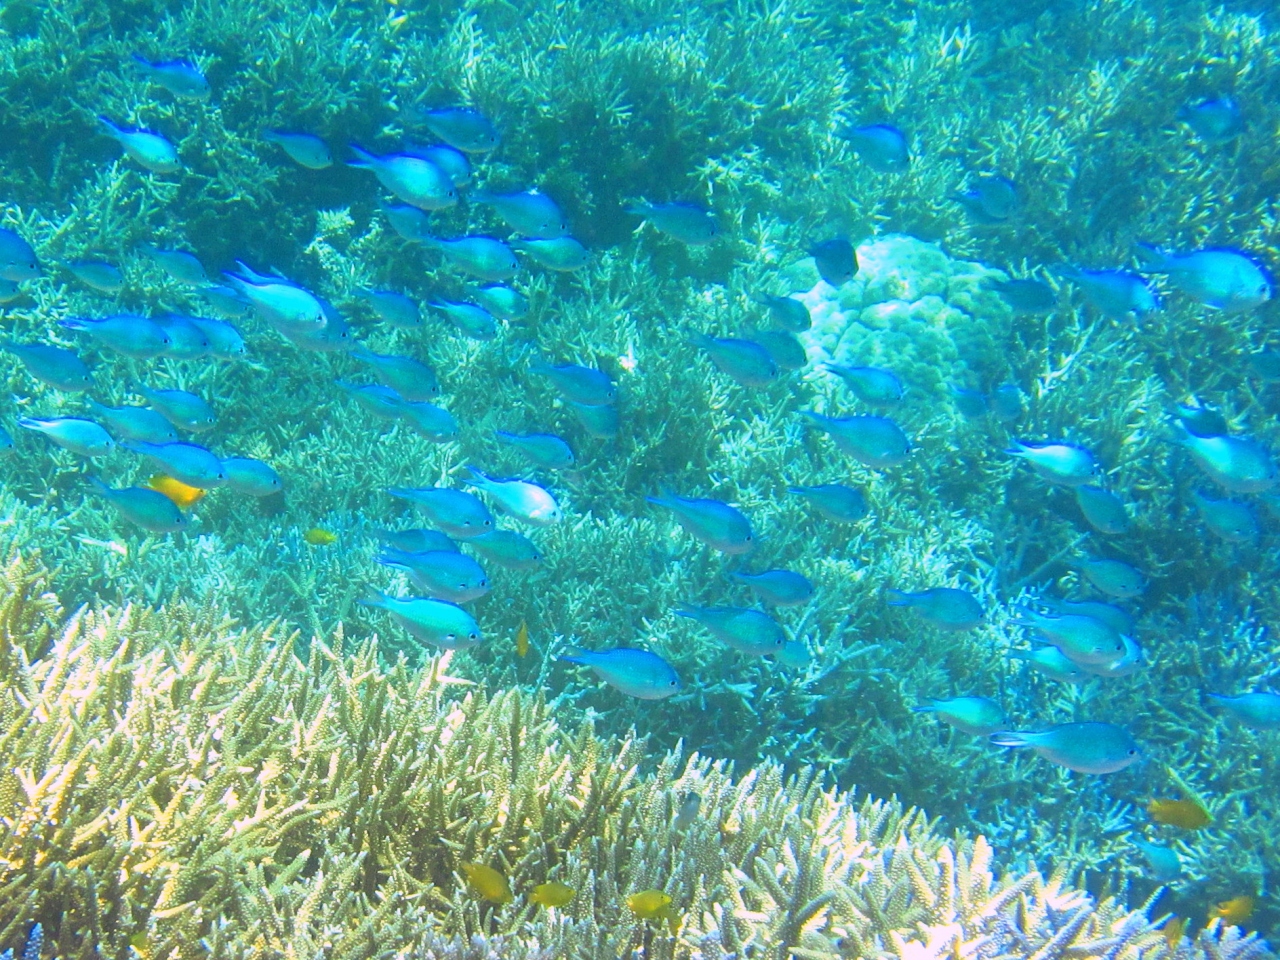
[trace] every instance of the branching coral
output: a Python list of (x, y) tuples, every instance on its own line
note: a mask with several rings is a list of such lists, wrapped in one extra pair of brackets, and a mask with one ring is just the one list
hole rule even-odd
[[(0, 944), (19, 943), (34, 920), (61, 957), (422, 957), (595, 958), (637, 948), (653, 958), (1010, 956), (1138, 958), (1166, 942), (1146, 917), (1030, 874), (996, 876), (985, 840), (943, 839), (921, 812), (824, 789), (812, 770), (788, 779), (772, 764), (735, 779), (728, 765), (673, 753), (644, 773), (640, 742), (606, 745), (586, 726), (574, 735), (561, 730), (541, 700), (515, 691), (492, 695), (457, 685), (444, 655), (419, 670), (380, 667), (373, 642), (346, 653), (339, 634), (331, 647), (315, 640), (305, 663), (270, 627), (241, 631), (183, 608), (79, 611), (49, 643), (50, 602), (36, 563), (14, 557), (7, 567), (2, 611), (8, 663), (0, 690), (0, 746), (7, 763), (0, 785)], [(1212, 930), (1177, 947), (1185, 957), (1269, 957), (1260, 942)], [(462, 877), (462, 863), (483, 863), (509, 878), (516, 900), (502, 905), (479, 899)], [(628, 894), (655, 887), (672, 896), (671, 924), (636, 920), (625, 905)], [(550, 878), (577, 889), (570, 904), (548, 911), (527, 900), (529, 888)], [(690, 790), (702, 796), (698, 817), (682, 822), (675, 813)]]

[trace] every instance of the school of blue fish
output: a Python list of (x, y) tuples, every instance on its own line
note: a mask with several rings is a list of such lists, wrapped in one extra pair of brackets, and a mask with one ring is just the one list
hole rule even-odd
[[(196, 393), (132, 383), (139, 404), (112, 408), (94, 399), (95, 372), (80, 354), (95, 351), (136, 359), (242, 363), (255, 337), (277, 336), (302, 351), (346, 353), (364, 376), (332, 385), (372, 419), (402, 423), (434, 443), (450, 442), (465, 429), (442, 404), (445, 391), (433, 368), (415, 356), (378, 354), (365, 347), (331, 303), (266, 265), (239, 262), (218, 273), (188, 251), (147, 246), (138, 250), (178, 283), (200, 292), (218, 317), (126, 314), (68, 318), (59, 324), (84, 345), (75, 351), (44, 342), (2, 342), (30, 377), (60, 391), (83, 395), (84, 416), (20, 415), (13, 424), (86, 461), (122, 455), (200, 491), (223, 487), (250, 499), (279, 495), (284, 483), (269, 463), (197, 442), (218, 421), (219, 411)], [(343, 163), (368, 173), (388, 225), (470, 282), (470, 299), (418, 302), (400, 291), (369, 289), (360, 298), (390, 328), (417, 330), (427, 309), (445, 319), (460, 336), (486, 342), (530, 307), (516, 280), (527, 269), (574, 273), (592, 259), (554, 199), (536, 188), (495, 193), (478, 186), (486, 156), (502, 144), (499, 128), (468, 106), (444, 106), (415, 114), (435, 142), (380, 154), (355, 142), (338, 147), (305, 130), (266, 130), (261, 147), (308, 171)], [(526, 571), (542, 562), (536, 531), (565, 521), (551, 478), (579, 461), (569, 441), (555, 434), (498, 432), (497, 439), (527, 460), (533, 478), (492, 476), (483, 464), (467, 464), (464, 486), (394, 487), (385, 492), (418, 511), (424, 528), (381, 531), (376, 565), (402, 573), (417, 592), (409, 597), (373, 590), (361, 601), (420, 642), (449, 651), (483, 644), (485, 632), (466, 606), (493, 588), (485, 564)], [(814, 583), (793, 569), (748, 569), (756, 538), (748, 515), (733, 505), (686, 490), (655, 488), (647, 502), (690, 537), (745, 564), (731, 575), (755, 594), (757, 607), (681, 605), (672, 610), (745, 658), (772, 657), (787, 668), (802, 668), (811, 654), (773, 615), (774, 609), (822, 602)], [(1181, 250), (1139, 242), (1130, 265), (1044, 264), (1103, 319), (1127, 324), (1161, 308), (1162, 295), (1182, 297), (1225, 315), (1255, 310), (1272, 300), (1275, 286), (1260, 255), (1227, 247)], [(1060, 683), (1124, 677), (1147, 665), (1124, 603), (1144, 594), (1147, 575), (1121, 560), (1089, 556), (1078, 560), (1079, 575), (1107, 599), (1076, 602), (1047, 596), (1004, 611), (1032, 642), (1008, 655)], [(1252, 496), (1272, 509), (1279, 474), (1272, 453), (1252, 437), (1235, 433), (1218, 410), (1192, 401), (1175, 409), (1168, 439), (1184, 448), (1207, 482), (1192, 504), (1208, 531), (1226, 543), (1250, 543), (1260, 535)], [(1144, 749), (1122, 726), (1103, 718), (1014, 731), (1001, 704), (980, 696), (924, 700), (915, 710), (998, 747), (1025, 749), (1070, 771), (1097, 776), (1120, 771), (1143, 759)], [(828, 363), (821, 369), (841, 381), (858, 413), (843, 415), (797, 408), (789, 414), (867, 469), (891, 471), (915, 455), (916, 442), (891, 415), (912, 386), (891, 369)], [(748, 390), (767, 386), (810, 363), (799, 335), (810, 328), (810, 312), (799, 299), (761, 289), (756, 296), (777, 328), (735, 338), (688, 330), (687, 349)], [(1111, 489), (1095, 452), (1058, 437), (1014, 439), (1006, 453), (1046, 485), (1070, 491), (1089, 526), (1103, 537), (1123, 534), (1131, 524), (1123, 490)], [(536, 358), (522, 374), (549, 384), (591, 437), (607, 442), (619, 432), (618, 385), (596, 367)], [(625, 696), (657, 702), (684, 689), (676, 669), (656, 652), (626, 644), (608, 650), (567, 649), (558, 659), (585, 668)], [(125, 284), (120, 266), (103, 261), (42, 264), (23, 235), (0, 229), (0, 290), (9, 301), (46, 270), (64, 270), (91, 291), (114, 296)], [(971, 631), (992, 617), (973, 594), (951, 586), (885, 584), (885, 604), (908, 611), (926, 630)], [(189, 516), (167, 494), (147, 486), (114, 486), (92, 473), (84, 487), (149, 535), (170, 535), (186, 530)], [(714, 244), (722, 229), (712, 212), (693, 202), (658, 203), (637, 197), (624, 211), (673, 244)], [(901, 174), (913, 163), (912, 138), (891, 123), (844, 127), (840, 134), (870, 171), (882, 176)], [(102, 116), (98, 125), (129, 161), (160, 177), (181, 177), (183, 158), (165, 136)], [(992, 171), (951, 198), (966, 217), (985, 225), (1016, 222), (1022, 206), (1019, 185)], [(787, 488), (827, 524), (857, 524), (869, 516), (868, 500), (857, 487), (831, 483)], [(1264, 690), (1205, 690), (1206, 701), (1249, 728), (1280, 730), (1280, 694)], [(195, 64), (181, 60), (152, 62), (138, 56), (133, 66), (177, 100), (207, 101), (212, 88)], [(507, 227), (508, 236), (434, 237), (427, 214), (461, 203), (482, 205)], [(1177, 117), (1209, 143), (1230, 140), (1240, 129), (1239, 108), (1227, 99), (1189, 102)], [(1023, 399), (1015, 386), (1002, 386), (987, 394), (954, 384), (954, 406), (965, 416), (1017, 421)], [(858, 274), (857, 248), (849, 237), (826, 237), (806, 250), (824, 283), (837, 288)], [(1025, 278), (991, 284), (1016, 314), (1046, 313), (1057, 305), (1057, 292), (1043, 280)], [(1167, 850), (1140, 842), (1158, 880), (1171, 877)], [(1259, 354), (1254, 365), (1280, 377), (1280, 360)]]

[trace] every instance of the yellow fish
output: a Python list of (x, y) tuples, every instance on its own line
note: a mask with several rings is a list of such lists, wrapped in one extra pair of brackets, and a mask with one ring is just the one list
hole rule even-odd
[(313, 527), (303, 533), (303, 538), (306, 543), (315, 546), (326, 546), (337, 542), (338, 538), (334, 533), (320, 527)]
[(564, 906), (572, 901), (577, 893), (574, 889), (564, 884), (553, 881), (534, 886), (528, 898), (533, 902), (548, 908)]
[(510, 902), (513, 898), (507, 879), (499, 872), (490, 866), (463, 861), (461, 867), (473, 895), (492, 903), (503, 904)]
[(1151, 799), (1147, 805), (1146, 809), (1152, 821), (1159, 824), (1171, 825), (1187, 830), (1197, 830), (1212, 824), (1212, 817), (1202, 804), (1192, 799)]
[(151, 477), (146, 484), (149, 488), (163, 494), (183, 510), (189, 509), (206, 495), (206, 490), (190, 486), (174, 478), (160, 474)]
[(1170, 950), (1175, 949), (1179, 944), (1184, 933), (1187, 922), (1186, 918), (1178, 917), (1174, 917), (1165, 923), (1160, 931), (1169, 947)]
[(1245, 921), (1252, 915), (1256, 902), (1255, 897), (1248, 895), (1242, 895), (1216, 904), (1209, 910), (1208, 920), (1221, 919), (1224, 925), (1239, 925)]
[(517, 655), (522, 658), (528, 655), (529, 649), (528, 629), (526, 621), (522, 620), (515, 639)]

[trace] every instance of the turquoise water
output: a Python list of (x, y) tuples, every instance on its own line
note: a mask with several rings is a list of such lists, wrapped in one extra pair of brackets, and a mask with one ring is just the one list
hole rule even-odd
[[(251, 622), (282, 618), (310, 636), (379, 634), (384, 655), (421, 665), (450, 645), (459, 677), (542, 692), (566, 727), (589, 715), (609, 738), (636, 729), (656, 756), (679, 743), (716, 759), (817, 766), (833, 784), (903, 801), (991, 839), (1003, 863), (1070, 870), (1086, 888), (1142, 902), (1164, 882), (1132, 841), (1152, 842), (1180, 857), (1161, 909), (1197, 918), (1232, 896), (1258, 898), (1249, 926), (1274, 937), (1278, 745), (1274, 702), (1212, 699), (1279, 691), (1275, 635), (1277, 347), (1273, 340), (1279, 65), (1274, 11), (1260, 3), (1069, 3), (1007, 10), (1000, 4), (365, 4), (349, 5), (85, 3), (6, 3), (0, 15), (2, 222), (38, 259), (6, 240), (5, 338), (70, 350), (92, 369), (90, 390), (4, 353), (8, 394), (0, 418), (15, 444), (1, 466), (5, 547), (40, 551), (65, 605), (190, 602)], [(146, 493), (133, 499), (175, 532), (147, 532), (89, 482), (127, 490), (175, 469), (119, 446), (99, 456), (62, 448), (18, 418), (87, 418), (126, 438), (88, 403), (144, 406), (137, 385), (202, 397), (215, 421), (168, 410), (180, 440), (270, 467), (265, 486), (219, 479), (184, 513)], [(458, 519), (387, 491), (432, 487), (477, 493), (493, 527), (526, 535), (485, 548), (459, 520), (450, 531), (466, 562), (434, 555), (414, 579), (376, 532), (447, 526)], [(172, 315), (222, 319), (247, 346), (213, 357), (188, 322), (90, 335), (65, 322)], [(990, 698), (1004, 715), (967, 733), (913, 708), (960, 695)], [(988, 737), (1084, 722), (1082, 746), (1008, 752)], [(1203, 802), (1214, 823), (1195, 832), (1151, 822), (1150, 799)], [(448, 311), (499, 278), (528, 302), (527, 310)], [(837, 519), (789, 487), (843, 484), (863, 499)], [(1060, 599), (1109, 603), (1086, 621), (1020, 623)], [(460, 601), (415, 606), (411, 626), (361, 602), (373, 593)], [(612, 685), (570, 662), (623, 647), (662, 659), (600, 668)], [(771, 599), (737, 576), (778, 569), (803, 575)], [(494, 432), (560, 437), (574, 456), (514, 445)], [(1048, 637), (1062, 649), (1055, 680), (1026, 660)], [(146, 248), (190, 252), (204, 276), (161, 264)], [(353, 166), (353, 144), (396, 161), (379, 176)], [(479, 491), (467, 468), (538, 485)], [(484, 237), (508, 246), (438, 248), (422, 240)], [(424, 363), (435, 376), (376, 363), (359, 351)], [(121, 144), (96, 118), (156, 137)], [(267, 130), (312, 136), (293, 157)], [(959, 589), (970, 601), (934, 594), (905, 604), (893, 593)], [(394, 226), (386, 207), (439, 208)], [(648, 500), (666, 494), (703, 502), (678, 512)], [(120, 288), (100, 267), (88, 285), (71, 265), (115, 266)], [(570, 363), (597, 374), (548, 376), (543, 367)], [(544, 201), (480, 202), (537, 188)], [(1118, 729), (1119, 753), (1093, 754)]]

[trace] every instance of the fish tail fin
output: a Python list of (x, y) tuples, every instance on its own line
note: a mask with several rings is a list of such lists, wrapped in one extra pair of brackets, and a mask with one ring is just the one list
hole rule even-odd
[(890, 588), (885, 590), (886, 602), (889, 606), (910, 606), (912, 603), (911, 595), (906, 592), (896, 589)]
[(911, 711), (914, 713), (930, 713), (937, 712), (937, 705), (930, 703), (928, 704), (922, 704), (911, 707)]
[(1136, 242), (1133, 246), (1134, 253), (1142, 263), (1142, 267), (1149, 272), (1163, 272), (1169, 268), (1171, 257), (1152, 244), (1141, 242)]
[(469, 482), (472, 484), (483, 488), (493, 483), (493, 480), (472, 464), (467, 464), (466, 469), (472, 478)]
[(629, 203), (625, 206), (624, 211), (629, 214), (643, 217), (647, 217), (653, 206), (644, 200), (638, 200)]
[(990, 733), (988, 740), (992, 745), (1016, 749), (1032, 746), (1026, 734), (1008, 731)]
[(513, 434), (509, 432), (500, 430), (495, 430), (495, 437), (501, 442), (509, 445), (516, 443), (518, 438)]
[(1033, 610), (1023, 605), (1018, 604), (1011, 607), (1010, 611), (1012, 615), (1009, 622), (1015, 626), (1034, 627), (1038, 626), (1039, 620), (1039, 615)]
[(378, 161), (377, 157), (354, 142), (349, 144), (349, 148), (357, 157), (357, 161), (348, 161), (347, 166), (363, 169), (368, 169), (373, 167)]
[(387, 595), (375, 589), (371, 589), (360, 599), (356, 602), (361, 605), (376, 608), (386, 608), (388, 599)]
[(1209, 700), (1214, 701), (1211, 705), (1215, 707), (1226, 706), (1227, 701), (1235, 698), (1223, 695), (1212, 693), (1205, 694)]
[(66, 318), (58, 321), (59, 326), (69, 330), (80, 331), (85, 331), (90, 329), (90, 325), (88, 321), (82, 318)]
[(569, 646), (556, 658), (561, 661), (581, 665), (587, 665), (588, 661), (586, 657), (587, 652), (575, 646)]
[(678, 602), (672, 610), (672, 613), (680, 617), (698, 620), (702, 609), (694, 605), (684, 602)]
[(483, 190), (478, 190), (471, 193), (468, 198), (474, 202), (487, 205), (491, 204), (496, 200), (495, 195)]
[(36, 418), (25, 416), (18, 416), (15, 421), (17, 425), (28, 429), (41, 430), (45, 426), (46, 421), (40, 418)]
[(96, 119), (100, 125), (108, 135), (118, 138), (122, 132), (120, 128), (113, 123), (113, 122), (103, 115), (97, 115)]
[(715, 346), (714, 339), (702, 332), (698, 331), (690, 331), (687, 335), (686, 339), (692, 345), (701, 349), (709, 349)]
[(110, 493), (112, 489), (99, 478), (95, 476), (88, 476), (88, 481), (95, 491), (102, 494)]

